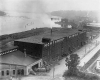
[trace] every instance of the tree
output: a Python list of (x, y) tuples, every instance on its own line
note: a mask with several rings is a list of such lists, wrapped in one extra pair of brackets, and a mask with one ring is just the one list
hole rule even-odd
[(66, 66), (68, 66), (68, 74), (69, 76), (73, 76), (77, 74), (78, 68), (77, 70), (77, 66), (79, 63), (79, 58), (77, 54), (71, 54), (70, 56), (66, 58)]

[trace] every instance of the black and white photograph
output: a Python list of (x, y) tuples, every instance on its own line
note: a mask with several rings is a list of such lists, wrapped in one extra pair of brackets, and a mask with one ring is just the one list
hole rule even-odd
[(100, 80), (100, 0), (0, 0), (0, 80)]

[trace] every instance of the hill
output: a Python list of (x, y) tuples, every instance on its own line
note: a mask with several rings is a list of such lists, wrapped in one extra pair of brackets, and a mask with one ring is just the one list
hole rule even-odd
[(51, 15), (55, 16), (59, 16), (63, 18), (67, 18), (69, 20), (73, 20), (77, 21), (75, 20), (80, 21), (87, 18), (90, 20), (88, 21), (93, 21), (93, 20), (97, 21), (97, 14), (99, 14), (95, 11), (81, 11), (67, 10), (61, 10), (59, 11), (55, 11), (51, 12)]
[(0, 12), (0, 16), (5, 16), (7, 14), (5, 12), (1, 11)]

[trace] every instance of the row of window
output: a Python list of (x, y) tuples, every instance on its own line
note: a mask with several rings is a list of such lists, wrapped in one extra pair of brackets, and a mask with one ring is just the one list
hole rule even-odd
[(5, 52), (0, 53), (0, 55), (3, 55), (9, 53), (16, 51), (18, 50), (16, 49), (12, 49), (14, 50), (10, 50)]
[[(44, 45), (44, 47), (46, 47), (55, 43), (56, 43), (60, 42), (64, 40), (64, 38), (62, 38), (51, 42)], [(75, 36), (79, 34), (75, 34), (70, 36), (68, 36), (70, 37), (68, 38), (73, 37)]]
[(2, 71), (0, 72), (0, 76), (11, 76), (11, 74), (13, 75), (24, 75), (24, 69), (18, 69), (17, 72), (17, 74), (15, 70), (12, 71), (12, 73), (9, 71), (11, 70)]
[[(4, 71), (1, 71), (0, 75), (2, 76), (6, 76), (5, 75), (7, 76), (10, 75), (10, 71), (8, 70)], [(15, 75), (15, 70), (13, 70), (13, 75)]]
[(78, 35), (78, 33), (74, 34), (67, 37), (70, 38)]
[[(62, 38), (51, 42), (44, 45), (44, 47), (46, 47), (50, 45), (54, 45), (52, 44), (60, 42), (64, 40), (64, 38)], [(74, 34), (67, 37), (70, 38), (78, 35), (78, 33)], [(82, 31), (82, 33), (83, 33), (83, 32)]]
[(62, 38), (57, 40), (56, 39), (55, 43), (58, 42), (60, 42), (64, 40), (64, 38)]
[(51, 42), (44, 45), (44, 47), (46, 47), (50, 45), (54, 45), (56, 43), (60, 42), (64, 40), (64, 38), (60, 39), (59, 39)]
[(51, 20), (61, 20), (61, 18), (51, 18)]

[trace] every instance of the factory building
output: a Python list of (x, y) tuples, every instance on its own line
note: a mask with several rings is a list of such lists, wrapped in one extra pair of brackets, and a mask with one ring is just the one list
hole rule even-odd
[(5, 78), (13, 76), (16, 77), (18, 76), (29, 75), (32, 70), (33, 72), (36, 68), (40, 68), (44, 66), (44, 65), (48, 66), (55, 62), (60, 60), (65, 56), (69, 55), (70, 54), (81, 47), (86, 44), (87, 41), (86, 30), (71, 29), (61, 28), (54, 28), (56, 29), (52, 29), (52, 33), (46, 33), (38, 35), (25, 38), (19, 39), (14, 41), (14, 45), (13, 47), (9, 47), (1, 50), (0, 53), (0, 78)]
[(30, 56), (25, 53), (27, 52), (24, 52), (24, 53), (18, 50), (18, 47), (11, 47), (13, 48), (9, 48), (4, 51), (1, 52), (0, 55), (1, 53), (0, 60), (0, 78), (4, 78), (15, 77), (22, 76), (30, 74), (30, 70), (34, 67), (33, 66), (37, 67), (41, 67), (42, 65), (42, 59), (34, 59)]
[(16, 46), (18, 46), (20, 51), (24, 52), (24, 50), (26, 50), (26, 54), (30, 55), (31, 56), (35, 59), (42, 59), (44, 63), (45, 62), (48, 66), (49, 65), (53, 63), (53, 61), (62, 59), (63, 54), (64, 55), (68, 55), (72, 53), (72, 52), (86, 44), (87, 39), (86, 35), (86, 31), (85, 30), (71, 29), (67, 29), (63, 28), (65, 29), (61, 28), (63, 29), (56, 29), (59, 30), (51, 33), (42, 34), (37, 36), (33, 36), (26, 38), (20, 39), (15, 41), (14, 44)]
[(51, 20), (54, 22), (60, 22), (62, 18), (58, 16), (51, 16)]

